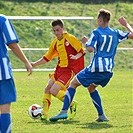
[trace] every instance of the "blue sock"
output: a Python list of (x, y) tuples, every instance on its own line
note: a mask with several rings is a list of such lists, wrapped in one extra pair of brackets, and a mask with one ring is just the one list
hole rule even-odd
[(12, 125), (11, 126), (12, 122), (11, 124), (11, 118), (10, 114), (1, 114), (1, 133), (11, 133), (11, 129)]
[(100, 96), (97, 90), (93, 91), (95, 92), (90, 93), (90, 95), (92, 99), (92, 101), (98, 112), (98, 115), (102, 115), (103, 114), (103, 110)]
[(0, 115), (0, 133), (1, 133), (1, 113)]
[(67, 91), (64, 98), (64, 104), (62, 110), (68, 110), (69, 107), (72, 101), (76, 91), (74, 88), (69, 87), (67, 90)]

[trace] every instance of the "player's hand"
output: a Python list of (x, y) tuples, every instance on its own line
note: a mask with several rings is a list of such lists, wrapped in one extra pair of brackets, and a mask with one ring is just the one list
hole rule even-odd
[(30, 62), (30, 64), (33, 66), (31, 67), (35, 67), (35, 62)]
[(88, 40), (89, 39), (85, 36), (84, 36), (81, 41), (82, 41), (83, 44), (87, 44), (86, 43)]
[(118, 20), (121, 25), (126, 26), (127, 25), (127, 21), (126, 20), (123, 16), (118, 19)]
[(32, 74), (32, 65), (29, 63), (25, 63), (25, 66), (27, 70), (28, 74), (28, 76)]
[(69, 55), (70, 59), (77, 60), (77, 57), (74, 55), (71, 54)]

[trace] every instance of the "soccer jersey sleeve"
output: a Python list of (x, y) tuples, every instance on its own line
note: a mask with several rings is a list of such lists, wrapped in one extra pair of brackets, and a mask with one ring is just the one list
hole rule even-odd
[(43, 55), (43, 58), (47, 61), (49, 61), (53, 59), (54, 57), (58, 56), (58, 54), (56, 50), (56, 39), (54, 39), (51, 44), (49, 48), (49, 49), (46, 54)]
[(119, 43), (122, 41), (126, 39), (128, 39), (128, 34), (131, 32), (124, 32), (120, 30), (117, 30), (119, 41), (118, 39)]
[(19, 40), (15, 30), (13, 26), (12, 25), (12, 24), (8, 18), (7, 19), (4, 15), (0, 17), (1, 21), (2, 19), (2, 25), (1, 23), (2, 28), (1, 26), (2, 33), (4, 40), (5, 44), (7, 44), (7, 45), (14, 42), (18, 42)]

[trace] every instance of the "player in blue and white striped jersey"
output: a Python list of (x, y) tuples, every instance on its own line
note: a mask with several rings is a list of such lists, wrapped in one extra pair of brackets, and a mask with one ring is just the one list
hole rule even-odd
[(110, 11), (104, 9), (100, 9), (102, 10), (99, 10), (97, 18), (98, 28), (92, 31), (90, 38), (84, 37), (83, 36), (82, 41), (85, 45), (88, 52), (94, 52), (94, 55), (92, 60), (89, 66), (88, 66), (77, 74), (73, 79), (71, 82), (70, 86), (67, 91), (64, 99), (64, 103), (63, 107), (61, 111), (58, 115), (55, 116), (50, 118), (50, 121), (56, 121), (60, 119), (66, 119), (68, 116), (67, 111), (74, 96), (76, 91), (76, 88), (81, 85), (87, 88), (89, 92), (92, 99), (92, 101), (98, 113), (98, 118), (95, 120), (99, 122), (106, 121), (108, 121), (108, 119), (105, 115), (103, 109), (101, 99), (99, 94), (96, 88), (99, 84), (103, 87), (105, 87), (110, 80), (113, 74), (114, 62), (114, 58), (116, 53), (117, 47), (120, 42), (129, 38), (133, 38), (133, 34), (129, 32), (124, 32), (120, 30), (111, 28), (109, 27), (109, 23), (111, 15)]
[(11, 131), (12, 125), (10, 112), (11, 102), (15, 102), (16, 100), (16, 89), (14, 83), (11, 66), (10, 64), (10, 60), (8, 56), (7, 46), (11, 49), (16, 56), (23, 62), (26, 68), (29, 73), (29, 76), (32, 72), (32, 67), (30, 63), (20, 48), (20, 47), (18, 44), (19, 39), (9, 19), (4, 15), (0, 14), (0, 133), (11, 133)]

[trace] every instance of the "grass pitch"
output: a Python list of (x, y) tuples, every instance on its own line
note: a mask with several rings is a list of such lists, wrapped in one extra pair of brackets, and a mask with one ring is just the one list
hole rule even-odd
[[(110, 121), (101, 123), (95, 122), (95, 118), (97, 117), (97, 113), (91, 101), (89, 94), (86, 89), (82, 87), (78, 87), (76, 93), (75, 98), (78, 102), (77, 114), (73, 120), (64, 120), (56, 122), (43, 122), (38, 119), (36, 120), (31, 119), (28, 114), (28, 109), (32, 104), (36, 103), (40, 105), (42, 104), (42, 98), (44, 89), (48, 81), (48, 74), (52, 72), (33, 72), (32, 76), (27, 76), (27, 72), (14, 72), (14, 76), (16, 85), (18, 98), (17, 102), (13, 103), (11, 111), (12, 113), (13, 133), (89, 133), (133, 133), (133, 109), (132, 111), (133, 102), (132, 95), (133, 97), (133, 76), (132, 71), (115, 71), (113, 77), (108, 85), (104, 88), (98, 87), (98, 90), (101, 95), (102, 100), (105, 113)], [(49, 117), (56, 115), (60, 110), (62, 106), (62, 102), (58, 101), (56, 98), (52, 97), (52, 102), (51, 107), (49, 113)]]

